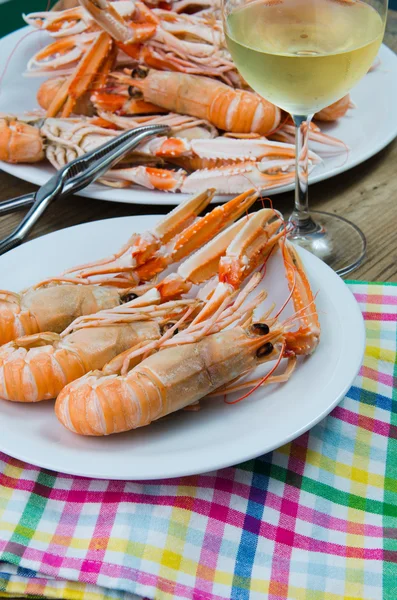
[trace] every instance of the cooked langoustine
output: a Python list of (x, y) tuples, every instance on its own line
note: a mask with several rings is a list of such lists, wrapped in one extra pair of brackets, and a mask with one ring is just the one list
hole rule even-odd
[[(218, 312), (199, 326), (194, 324), (160, 346), (160, 351), (146, 358), (124, 375), (108, 374), (108, 370), (92, 372), (66, 386), (57, 398), (55, 409), (59, 421), (71, 431), (82, 435), (101, 436), (126, 431), (147, 425), (159, 418), (193, 404), (205, 396), (239, 379), (254, 369), (257, 365), (277, 358), (277, 365), (284, 356), (292, 363), (297, 354), (308, 354), (314, 351), (319, 341), (320, 328), (311, 291), (299, 257), (291, 247), (285, 245), (284, 252), (288, 274), (293, 267), (293, 281), (291, 285), (291, 294), (296, 307), (295, 316), (281, 323), (267, 315), (269, 325), (265, 322), (253, 323), (253, 311), (252, 307), (244, 313), (237, 311), (235, 321), (223, 304)], [(272, 382), (270, 373), (259, 381), (256, 385)], [(292, 371), (288, 368), (284, 376), (277, 376), (277, 382), (287, 379)], [(234, 327), (225, 330), (222, 324), (224, 320)], [(291, 331), (296, 320), (301, 324), (297, 331)]]
[(352, 102), (349, 93), (339, 100), (326, 107), (320, 111), (315, 115), (315, 119), (321, 121), (334, 121), (344, 116), (348, 110), (355, 106)]
[(0, 297), (0, 345), (19, 337), (49, 330), (60, 334), (75, 318), (119, 305), (129, 293), (129, 288), (138, 284), (141, 280), (137, 270), (145, 265), (145, 282), (174, 262), (182, 260), (194, 250), (204, 244), (225, 227), (238, 218), (250, 207), (257, 197), (251, 190), (221, 206), (217, 207), (199, 221), (194, 219), (208, 204), (214, 195), (214, 190), (210, 190), (186, 201), (168, 214), (153, 230), (142, 234), (134, 234), (118, 253), (99, 261), (73, 268), (57, 277), (50, 278), (19, 294), (12, 292), (2, 291)]
[(9, 401), (29, 403), (55, 398), (65, 385), (80, 377), (91, 370), (100, 369), (119, 354), (139, 343), (160, 339), (162, 335), (162, 329), (171, 319), (177, 319), (188, 310), (193, 313), (197, 303), (195, 300), (184, 300), (149, 306), (139, 306), (133, 301), (113, 310), (113, 321), (109, 321), (98, 313), (96, 325), (73, 330), (73, 323), (69, 328), (72, 332), (63, 335), (47, 332), (21, 337), (0, 347), (0, 397)]
[[(309, 125), (309, 129), (308, 136), (312, 150), (318, 153), (322, 156), (343, 153), (349, 150), (349, 147), (341, 140), (323, 132), (317, 124), (312, 121)], [(278, 141), (284, 144), (295, 144), (296, 128), (288, 119), (281, 127), (270, 136), (270, 139)]]
[[(254, 135), (252, 139), (243, 139), (219, 136), (214, 138), (215, 133), (205, 121), (173, 114), (148, 117), (144, 119), (117, 117), (101, 112), (101, 126), (95, 124), (99, 119), (46, 119), (40, 130), (47, 159), (58, 169), (70, 161), (117, 135), (117, 131), (112, 126), (125, 129), (144, 123), (169, 123), (176, 134), (171, 138), (157, 137), (149, 144), (142, 143), (128, 158), (135, 166), (122, 165), (108, 172), (101, 181), (109, 186), (122, 187), (134, 183), (148, 188), (168, 191), (197, 192), (204, 191), (210, 187), (216, 187), (219, 193), (238, 193), (251, 185), (259, 189), (270, 189), (290, 182), (294, 179), (295, 159), (295, 146), (271, 141)], [(0, 123), (0, 128), (11, 130), (14, 136), (15, 120), (8, 121), (4, 118)], [(156, 167), (157, 162), (181, 166), (179, 170)], [(319, 156), (310, 152), (310, 168), (320, 161)], [(29, 125), (35, 145), (37, 138), (37, 130)], [(19, 155), (9, 153), (9, 160), (18, 161)], [(330, 137), (327, 142), (334, 142)]]
[[(170, 112), (183, 114), (206, 120), (219, 129), (234, 133), (257, 133), (265, 136), (279, 127), (281, 112), (279, 108), (251, 91), (236, 89), (209, 77), (169, 71), (149, 70), (141, 68), (133, 70), (133, 76), (114, 71), (102, 90), (99, 84), (92, 97), (92, 104), (111, 108), (115, 100), (120, 101), (120, 96), (108, 92), (108, 86), (112, 86), (112, 79), (117, 85), (124, 84), (125, 89), (134, 88), (141, 93), (143, 100), (151, 107), (157, 106)], [(38, 92), (41, 105), (47, 107), (47, 117), (53, 117), (57, 115), (63, 105), (68, 110), (63, 110), (61, 116), (66, 117), (72, 113), (66, 99), (72, 93), (74, 105), (89, 88), (93, 77), (88, 82), (86, 77), (80, 74), (75, 81), (79, 88), (78, 93), (70, 91), (70, 79), (62, 80), (58, 79), (58, 83), (43, 84), (45, 90)], [(46, 97), (53, 93), (56, 93), (50, 104)], [(87, 66), (89, 58), (87, 54)]]
[[(205, 189), (209, 185), (217, 188), (218, 193), (237, 193), (249, 185), (262, 190), (269, 190), (280, 185), (293, 181), (295, 169), (295, 146), (269, 141), (265, 138), (245, 139), (237, 139), (221, 137), (209, 140), (203, 139), (155, 138), (151, 144), (142, 144), (131, 157), (133, 163), (152, 158), (163, 159), (181, 167), (179, 171), (141, 165), (132, 167), (121, 166), (108, 172), (105, 178), (107, 184), (128, 182), (135, 183), (150, 189), (160, 189), (174, 192), (179, 191), (189, 193), (194, 190), (199, 191)], [(317, 155), (311, 152), (309, 162), (310, 171), (320, 159)]]
[(190, 115), (198, 118), (207, 120), (220, 130), (236, 133), (257, 133), (264, 136), (277, 128), (280, 123), (281, 112), (279, 108), (250, 91), (234, 89), (227, 85), (210, 78), (178, 72), (160, 71), (153, 69), (148, 70), (140, 68), (133, 71), (131, 76), (113, 73), (112, 76), (126, 84), (137, 88), (142, 94), (145, 101), (150, 102), (170, 111)]

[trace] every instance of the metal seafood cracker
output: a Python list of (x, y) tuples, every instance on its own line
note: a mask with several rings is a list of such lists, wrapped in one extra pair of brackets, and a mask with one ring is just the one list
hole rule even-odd
[(171, 129), (165, 125), (148, 125), (124, 132), (115, 138), (90, 152), (68, 163), (34, 193), (12, 199), (0, 204), (0, 215), (11, 212), (32, 204), (31, 208), (14, 231), (0, 242), (0, 255), (20, 244), (24, 239), (53, 200), (78, 192), (106, 173), (111, 167), (146, 138), (154, 135), (168, 133)]

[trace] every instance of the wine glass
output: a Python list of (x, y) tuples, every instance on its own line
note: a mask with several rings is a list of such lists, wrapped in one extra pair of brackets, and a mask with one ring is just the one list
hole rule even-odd
[(295, 206), (289, 220), (292, 225), (289, 238), (321, 258), (342, 275), (357, 267), (364, 259), (366, 242), (361, 230), (343, 217), (319, 211), (308, 211), (308, 136), (310, 123), (315, 113), (341, 98), (367, 73), (375, 58), (383, 38), (387, 12), (387, 0), (223, 0), (222, 12), (227, 45), (238, 70), (250, 87), (266, 99), (289, 113), (295, 125), (296, 143)]

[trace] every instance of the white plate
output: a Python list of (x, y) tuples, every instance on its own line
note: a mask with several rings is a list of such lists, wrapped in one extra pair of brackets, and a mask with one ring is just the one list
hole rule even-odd
[[(98, 478), (136, 480), (154, 479), (200, 473), (235, 464), (270, 451), (303, 433), (328, 414), (348, 390), (361, 365), (365, 340), (362, 315), (351, 293), (341, 279), (321, 261), (304, 250), (300, 250), (314, 291), (319, 291), (317, 302), (322, 330), (322, 341), (315, 353), (301, 363), (287, 384), (259, 390), (237, 405), (226, 405), (221, 398), (204, 400), (202, 410), (196, 413), (181, 412), (139, 430), (103, 438), (84, 438), (67, 431), (55, 418), (52, 401), (31, 405), (14, 404), (0, 399), (0, 450), (16, 458), (56, 471)], [(127, 239), (133, 231), (143, 231), (152, 227), (156, 217), (142, 216), (97, 221), (58, 231), (31, 241), (0, 257), (0, 270), (3, 288), (17, 291), (65, 268), (100, 257), (117, 249), (122, 239)], [(279, 307), (288, 294), (280, 256), (276, 255), (269, 263), (263, 285), (271, 291), (269, 302), (274, 300)]]
[[(357, 107), (336, 123), (321, 126), (324, 131), (344, 141), (351, 149), (349, 153), (325, 158), (323, 164), (315, 168), (310, 178), (311, 184), (331, 177), (354, 167), (377, 153), (393, 140), (397, 133), (397, 112), (395, 108), (395, 99), (397, 95), (397, 57), (389, 48), (382, 46), (379, 55), (382, 64), (374, 71), (365, 76), (352, 92), (352, 98)], [(0, 44), (0, 73), (8, 56), (13, 52), (1, 85), (0, 104), (0, 112), (21, 112), (36, 108), (36, 92), (43, 78), (25, 78), (21, 76), (25, 70), (28, 59), (49, 41), (49, 36), (44, 32), (35, 31), (27, 36), (30, 28), (24, 28), (5, 37)], [(179, 203), (187, 195), (145, 190), (139, 187), (118, 190), (95, 184), (78, 194), (102, 200), (141, 204), (167, 205)], [(54, 170), (50, 165), (12, 165), (0, 162), (0, 166), (3, 170), (29, 182), (41, 185), (53, 174)], [(269, 192), (270, 195), (291, 190), (295, 187), (291, 184)], [(217, 200), (224, 200), (228, 197), (222, 196)], [(26, 35), (18, 46), (15, 45)]]

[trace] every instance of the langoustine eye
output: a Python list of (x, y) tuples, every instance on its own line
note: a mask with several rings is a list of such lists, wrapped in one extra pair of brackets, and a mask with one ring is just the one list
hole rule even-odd
[(265, 335), (269, 334), (270, 330), (268, 325), (264, 323), (254, 323), (252, 326), (252, 332), (258, 335)]
[[(171, 322), (171, 321), (163, 325), (162, 329), (162, 333), (164, 334), (175, 325), (175, 322)], [(179, 331), (177, 327), (173, 333), (173, 335), (176, 335)]]
[(270, 354), (273, 350), (273, 344), (270, 342), (268, 342), (258, 349), (256, 354), (258, 358), (261, 358), (266, 356)]
[(138, 297), (137, 294), (133, 293), (129, 293), (124, 296), (123, 295), (122, 302), (125, 303), (130, 302)]

